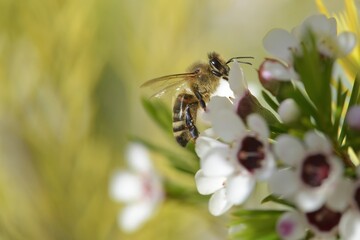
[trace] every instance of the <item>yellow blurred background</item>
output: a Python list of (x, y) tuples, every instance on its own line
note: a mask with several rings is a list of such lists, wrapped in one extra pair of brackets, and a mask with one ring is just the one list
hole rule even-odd
[[(176, 149), (176, 144), (170, 143), (145, 113), (140, 102), (141, 91), (139, 85), (149, 79), (167, 74), (183, 72), (194, 60), (205, 60), (208, 51), (217, 51), (227, 59), (234, 56), (255, 56), (254, 65), (250, 67), (243, 66), (249, 82), (256, 80), (256, 67), (266, 55), (262, 47), (262, 38), (271, 28), (278, 27), (289, 29), (299, 24), (307, 16), (318, 12), (313, 1), (293, 0), (266, 1), (262, 0), (183, 0), (179, 1), (149, 0), (0, 0), (0, 239), (174, 239), (224, 239), (226, 235), (226, 221), (209, 216), (206, 206), (200, 208), (172, 200), (167, 201), (153, 219), (135, 234), (123, 234), (116, 224), (116, 217), (121, 206), (109, 199), (108, 190), (109, 178), (116, 169), (124, 166), (123, 152), (129, 136), (137, 136)], [(330, 9), (342, 9), (340, 1), (324, 1)]]

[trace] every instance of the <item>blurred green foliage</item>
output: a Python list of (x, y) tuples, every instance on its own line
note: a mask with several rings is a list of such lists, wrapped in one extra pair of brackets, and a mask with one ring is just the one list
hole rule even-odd
[[(215, 219), (208, 214), (206, 206), (190, 205), (174, 200), (167, 201), (156, 217), (138, 233), (126, 236), (117, 228), (116, 217), (120, 207), (108, 198), (108, 181), (113, 171), (123, 165), (123, 152), (129, 135), (142, 137), (173, 148), (178, 146), (161, 135), (141, 106), (139, 86), (144, 81), (157, 76), (183, 71), (195, 59), (205, 59), (207, 51), (220, 51), (226, 57), (244, 55), (263, 56), (261, 45), (262, 37), (272, 26), (293, 26), (303, 18), (302, 12), (316, 11), (312, 4), (280, 2), (264, 8), (263, 1), (258, 0), (250, 5), (234, 1), (224, 1), (108, 0), (0, 0), (0, 239), (214, 239), (222, 239), (226, 233), (226, 227), (222, 218)], [(156, 163), (168, 177), (177, 178), (194, 188), (193, 178), (184, 178), (169, 170), (160, 157), (155, 154)], [(277, 13), (291, 4), (295, 5), (296, 14), (288, 21), (290, 15), (279, 17)], [(251, 80), (256, 74), (253, 68), (247, 68)]]
[[(117, 138), (111, 138), (106, 135), (107, 128), (97, 126), (107, 125), (114, 126), (113, 120), (100, 116), (102, 105), (106, 105), (104, 96), (95, 99), (95, 90), (106, 83), (108, 74), (106, 50), (100, 47), (99, 31), (101, 27), (96, 21), (99, 2), (95, 1), (1, 1), (0, 64), (0, 186), (0, 239), (108, 239), (114, 237), (114, 219), (117, 209), (108, 199), (107, 189), (109, 172), (118, 164), (121, 147), (111, 143), (115, 141), (119, 144), (125, 140), (120, 138), (122, 132), (116, 130)], [(114, 96), (125, 97), (116, 93)], [(118, 88), (119, 94), (123, 88)]]
[[(132, 104), (131, 89), (144, 79), (144, 69), (154, 67), (149, 65), (144, 56), (151, 55), (151, 59), (163, 54), (174, 45), (176, 39), (186, 23), (182, 19), (190, 9), (190, 3), (172, 3), (164, 1), (135, 2), (129, 1), (48, 1), (42, 0), (20, 1), (8, 1), (0, 0), (0, 192), (0, 239), (114, 239), (122, 237), (144, 239), (144, 234), (152, 239), (165, 231), (164, 239), (172, 238), (187, 227), (181, 227), (182, 218), (178, 218), (178, 222), (168, 223), (157, 231), (153, 229), (125, 237), (117, 227), (116, 218), (120, 206), (110, 201), (108, 194), (108, 183), (111, 173), (124, 162), (122, 154), (129, 132)], [(151, 38), (157, 43), (148, 42), (146, 37), (155, 33), (157, 27), (171, 29), (167, 36)], [(174, 202), (165, 215), (180, 214), (180, 204)], [(169, 7), (174, 7), (179, 12), (164, 22), (163, 17)], [(187, 223), (191, 215), (182, 214)], [(171, 224), (176, 224), (175, 229), (170, 231)], [(153, 44), (158, 48), (148, 48)]]

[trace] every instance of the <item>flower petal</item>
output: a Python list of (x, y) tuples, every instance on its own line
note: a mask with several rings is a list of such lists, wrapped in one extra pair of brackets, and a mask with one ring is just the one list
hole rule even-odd
[(304, 137), (304, 141), (306, 145), (309, 152), (314, 153), (312, 152), (318, 153), (316, 152), (330, 153), (332, 152), (332, 148), (330, 143), (326, 137), (322, 134), (314, 131), (309, 131), (311, 132), (307, 132)]
[(287, 168), (288, 169), (282, 169), (274, 173), (270, 178), (268, 182), (269, 184), (270, 192), (271, 192), (279, 196), (289, 197), (290, 196), (294, 194), (299, 188), (299, 182), (296, 175), (292, 170)]
[(341, 239), (352, 240), (356, 240), (360, 239), (360, 215), (358, 211), (355, 211), (350, 209), (350, 210), (345, 213), (342, 217), (339, 224), (339, 231), (341, 238)]
[(311, 212), (316, 210), (320, 208), (325, 202), (327, 196), (322, 193), (324, 192), (305, 188), (299, 190), (296, 195), (295, 197), (295, 201), (298, 207), (303, 211), (307, 212)]
[(261, 181), (269, 179), (274, 172), (276, 165), (274, 158), (272, 153), (268, 150), (266, 153), (266, 158), (263, 162), (261, 168), (257, 169), (256, 168), (255, 175), (257, 179), (257, 180)]
[(216, 139), (219, 137), (217, 136), (216, 135), (213, 130), (213, 128), (209, 128), (205, 130), (200, 133), (200, 136), (208, 137), (211, 138)]
[(321, 36), (324, 35), (328, 37), (332, 36), (336, 36), (337, 32), (336, 31), (336, 22), (334, 18), (328, 18), (324, 15), (318, 14), (320, 15), (315, 15), (311, 16), (304, 20), (304, 21), (301, 26), (302, 28), (302, 36), (303, 38), (305, 33), (306, 34), (309, 29), (314, 33)]
[(228, 198), (229, 202), (230, 202), (237, 205), (242, 203), (248, 198), (252, 191), (255, 185), (255, 179), (250, 175), (244, 172), (237, 175), (228, 179), (226, 189), (226, 194)]
[(126, 159), (130, 168), (136, 171), (143, 172), (147, 172), (151, 170), (152, 168), (152, 164), (150, 158), (149, 153), (147, 149), (144, 145), (137, 143), (130, 143), (127, 148)]
[(226, 189), (220, 189), (212, 195), (209, 201), (209, 210), (212, 215), (217, 216), (221, 215), (231, 208), (231, 207), (233, 204), (228, 201), (226, 197), (225, 190)]
[(266, 50), (271, 54), (278, 57), (288, 63), (292, 61), (292, 54), (291, 49), (295, 49), (298, 48), (299, 43), (290, 33), (285, 30), (281, 29), (273, 29), (264, 37), (263, 44)]
[(217, 96), (212, 96), (208, 104), (207, 105), (207, 113), (209, 113), (211, 114), (212, 112), (216, 113), (218, 111), (223, 109), (227, 109), (232, 110), (233, 108), (233, 106), (229, 99), (225, 97)]
[(201, 161), (201, 167), (205, 176), (212, 177), (222, 177), (227, 176), (234, 172), (234, 167), (232, 163), (230, 162), (228, 158), (229, 150), (228, 148), (219, 147), (215, 147), (209, 151), (208, 152)]
[(201, 136), (197, 138), (195, 146), (195, 150), (199, 158), (203, 158), (209, 151), (215, 147), (226, 147), (226, 144), (223, 143), (213, 138), (204, 136)]
[(346, 179), (341, 179), (337, 184), (336, 188), (332, 191), (331, 190), (330, 195), (327, 200), (327, 206), (336, 211), (342, 211), (347, 207), (351, 197), (352, 191), (352, 183), (350, 180)]
[(196, 174), (195, 176), (195, 180), (197, 189), (200, 194), (205, 195), (211, 194), (220, 189), (224, 187), (224, 183), (226, 180), (226, 178), (224, 177), (208, 177), (203, 174), (203, 170), (200, 169)]
[(233, 91), (230, 86), (229, 81), (223, 80), (225, 79), (220, 79), (219, 85), (215, 91), (211, 96), (217, 96), (231, 98), (235, 98), (234, 92)]
[(209, 102), (206, 107), (206, 111), (201, 115), (202, 119), (206, 121), (204, 122), (211, 122), (213, 117), (214, 116), (221, 110), (227, 109), (231, 111), (233, 111), (234, 108), (232, 103), (231, 102), (227, 97), (226, 97), (215, 96), (211, 97)]
[(254, 132), (258, 133), (261, 139), (266, 142), (268, 141), (269, 134), (269, 130), (266, 122), (265, 121), (259, 114), (253, 113), (247, 117), (247, 124), (250, 130), (254, 131)]
[(118, 220), (118, 222), (120, 226), (124, 231), (128, 232), (132, 232), (136, 230), (148, 219), (149, 219), (154, 210), (154, 206), (145, 202), (140, 202), (142, 203), (138, 203), (130, 205), (124, 208), (120, 215), (119, 213)]
[(305, 150), (301, 142), (297, 139), (289, 135), (283, 134), (285, 135), (280, 135), (276, 140), (275, 146), (274, 147), (274, 151), (277, 157), (279, 157), (281, 161), (291, 166), (295, 166), (298, 165), (305, 156)]
[(220, 110), (213, 116), (212, 121), (214, 131), (224, 140), (228, 142), (231, 142), (235, 140), (240, 138), (246, 131), (246, 129), (242, 121), (235, 113), (235, 112), (224, 109), (225, 110)]
[(230, 62), (229, 83), (230, 87), (237, 97), (238, 96), (242, 96), (246, 89), (247, 89), (247, 85), (243, 71), (238, 62), (233, 62), (231, 64)]
[(110, 182), (110, 187), (109, 191), (110, 193), (110, 197), (114, 199), (115, 200), (123, 202), (131, 202), (140, 199), (143, 193), (143, 187), (142, 182), (140, 176), (124, 171), (118, 171), (112, 178)]
[(342, 57), (347, 55), (353, 50), (356, 45), (356, 37), (354, 33), (350, 32), (343, 32), (339, 34), (337, 38), (338, 50), (337, 56), (340, 57)]
[[(330, 184), (338, 183), (338, 182), (342, 177), (344, 169), (344, 166), (341, 159), (336, 156), (330, 156), (328, 159), (331, 169), (330, 175), (327, 180), (329, 183)], [(334, 187), (333, 185), (332, 188)]]
[(299, 213), (295, 212), (291, 211), (293, 212), (287, 212), (283, 214), (280, 218), (277, 223), (277, 231), (283, 240), (294, 240), (303, 239), (305, 236), (306, 231), (306, 226), (304, 220), (300, 215)]

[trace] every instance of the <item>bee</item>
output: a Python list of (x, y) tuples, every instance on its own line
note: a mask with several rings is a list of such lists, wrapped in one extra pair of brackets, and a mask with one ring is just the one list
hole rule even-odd
[[(177, 94), (173, 107), (173, 117), (172, 121), (173, 133), (176, 140), (181, 146), (185, 147), (190, 140), (196, 140), (199, 135), (199, 132), (195, 124), (196, 123), (197, 113), (200, 107), (206, 111), (206, 103), (209, 102), (211, 96), (217, 89), (220, 83), (220, 79), (228, 80), (230, 68), (228, 65), (232, 61), (243, 58), (254, 58), (252, 57), (234, 57), (226, 61), (216, 52), (212, 52), (208, 54), (208, 63), (197, 62), (193, 64), (188, 68), (188, 72), (184, 73), (168, 75), (150, 80), (141, 85), (141, 87), (147, 87), (159, 83), (166, 82), (165, 87), (152, 96), (158, 97), (162, 96), (167, 91), (172, 88), (183, 89), (183, 91)], [(238, 61), (239, 63), (243, 63), (251, 65), (251, 63)]]

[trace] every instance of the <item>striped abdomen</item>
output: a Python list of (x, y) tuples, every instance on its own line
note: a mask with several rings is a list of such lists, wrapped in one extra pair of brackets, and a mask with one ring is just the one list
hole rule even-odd
[(198, 138), (198, 131), (195, 125), (196, 119), (197, 111), (199, 107), (199, 102), (195, 95), (187, 93), (183, 93), (178, 95), (175, 101), (173, 109), (173, 133), (176, 140), (181, 146), (185, 147), (190, 140)]

